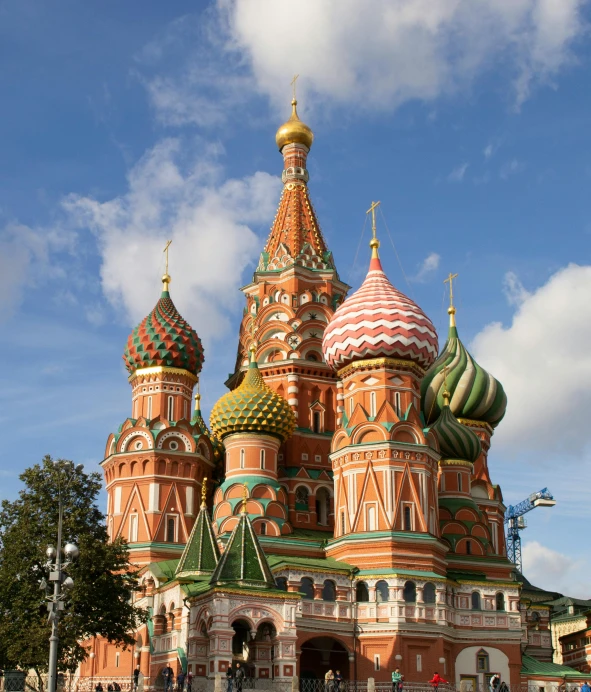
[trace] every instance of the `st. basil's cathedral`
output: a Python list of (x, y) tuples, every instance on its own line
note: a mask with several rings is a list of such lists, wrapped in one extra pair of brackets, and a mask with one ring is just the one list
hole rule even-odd
[(226, 384), (230, 390), (213, 405), (209, 428), (201, 413), (198, 379), (205, 361), (201, 341), (173, 304), (167, 271), (156, 307), (130, 334), (124, 354), (132, 394), (131, 415), (107, 441), (103, 468), (108, 496), (107, 519), (110, 538), (125, 537), (142, 586), (136, 602), (150, 611), (150, 621), (136, 632), (136, 646), (125, 651), (97, 638), (89, 642), (90, 655), (79, 671), (83, 678), (129, 676), (139, 664), (145, 689), (163, 686), (162, 671), (167, 665), (193, 675), (193, 690), (201, 690), (238, 661), (259, 686), (268, 680), (291, 687), (292, 679), (323, 679), (327, 669), (339, 670), (345, 679), (387, 681), (398, 666), (408, 683), (427, 681), (435, 672), (470, 691), (486, 685), (495, 673), (508, 685), (549, 678), (552, 655), (547, 608), (539, 606), (535, 629), (529, 625), (535, 605), (520, 606), (523, 582), (505, 553), (503, 496), (490, 474), (488, 456), (493, 434), (505, 414), (507, 400), (501, 383), (477, 363), (460, 340), (453, 303), (449, 309), (449, 333), (440, 353), (434, 324), (418, 305), (392, 285), (382, 268), (374, 222), (368, 273), (355, 293), (340, 278), (309, 196), (307, 161), (314, 134), (298, 117), (294, 98), (291, 118), (277, 130), (276, 141), (283, 158), (283, 189), (272, 228), (251, 282), (242, 288), (246, 303), (239, 333), (236, 365)]

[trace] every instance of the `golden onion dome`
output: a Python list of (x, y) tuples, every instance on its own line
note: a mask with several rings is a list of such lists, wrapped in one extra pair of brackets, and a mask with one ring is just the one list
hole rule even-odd
[(314, 135), (311, 129), (304, 123), (300, 119), (297, 113), (297, 100), (294, 98), (291, 103), (292, 107), (292, 113), (288, 121), (279, 127), (276, 134), (276, 142), (280, 152), (285, 145), (296, 143), (305, 145), (309, 150), (313, 142)]
[(222, 396), (213, 407), (210, 418), (211, 427), (214, 434), (221, 439), (231, 434), (252, 432), (273, 435), (284, 441), (292, 435), (296, 425), (295, 416), (287, 401), (266, 384), (258, 368), (254, 354), (254, 348), (251, 347), (250, 364), (244, 379), (240, 386)]

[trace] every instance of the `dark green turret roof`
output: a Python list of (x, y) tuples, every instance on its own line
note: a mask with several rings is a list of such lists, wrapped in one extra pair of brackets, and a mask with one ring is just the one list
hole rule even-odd
[(210, 581), (211, 584), (234, 584), (238, 586), (253, 586), (259, 588), (275, 588), (275, 582), (265, 555), (255, 534), (248, 515), (242, 512), (238, 523), (229, 539), (225, 550)]
[(213, 531), (209, 515), (206, 506), (202, 504), (199, 514), (179, 562), (175, 576), (180, 579), (195, 577), (213, 573), (220, 560), (220, 552)]
[(444, 405), (440, 415), (430, 429), (437, 439), (443, 460), (462, 460), (474, 463), (478, 458), (481, 452), (481, 444), (477, 435), (469, 428), (461, 424), (453, 414), (449, 406), (448, 398), (444, 395)]

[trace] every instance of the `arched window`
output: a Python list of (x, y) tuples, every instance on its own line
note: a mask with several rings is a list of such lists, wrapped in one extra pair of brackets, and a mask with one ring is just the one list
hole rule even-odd
[(286, 591), (287, 591), (287, 578), (283, 577), (277, 577), (275, 581), (276, 581), (276, 586), (279, 590)]
[(404, 586), (403, 595), (404, 601), (408, 603), (416, 603), (416, 587), (415, 583), (411, 581), (407, 581)]
[(371, 393), (370, 391), (370, 416), (375, 418), (376, 414), (376, 410), (377, 406), (376, 399), (376, 393), (372, 391)]
[(471, 555), (472, 553), (472, 545), (471, 540), (466, 540), (466, 553), (467, 555)]
[(260, 535), (267, 535), (267, 525), (265, 522), (261, 522), (260, 525)]
[(148, 397), (147, 418), (150, 419), (152, 418), (152, 396), (148, 396)]
[(168, 399), (168, 407), (167, 414), (168, 420), (173, 420), (174, 418), (174, 400), (173, 396), (169, 396)]
[(436, 590), (434, 584), (430, 583), (425, 583), (423, 590), (423, 602), (432, 604), (436, 602)]
[(242, 449), (240, 451), (240, 469), (244, 469), (245, 467), (245, 451), (246, 450)]
[(496, 610), (500, 611), (504, 611), (505, 609), (505, 598), (504, 593), (500, 592), (499, 591), (496, 595), (495, 599), (496, 603)]
[(331, 580), (325, 580), (324, 583), (322, 593), (322, 599), (325, 601), (331, 601), (331, 602), (336, 600), (336, 588), (335, 583)]
[(314, 584), (312, 578), (304, 577), (301, 579), (299, 591), (303, 594), (303, 599), (314, 600)]
[(321, 419), (320, 412), (316, 411), (312, 411), (312, 428), (314, 433), (320, 433), (321, 431)]
[(376, 511), (374, 506), (369, 506), (367, 510), (367, 531), (374, 531), (376, 528)]
[(261, 449), (260, 454), (260, 467), (263, 471), (265, 468), (265, 450), (263, 449)]
[(404, 507), (403, 514), (403, 518), (404, 524), (403, 529), (406, 531), (411, 531), (412, 529), (411, 516), (411, 509), (408, 505)]
[(471, 597), (471, 601), (472, 609), (475, 610), (481, 610), (481, 597), (479, 592), (475, 591), (473, 591)]
[(477, 654), (477, 672), (485, 672), (483, 673), (489, 672), (489, 657), (487, 652), (482, 648)]
[(309, 491), (305, 486), (301, 486), (296, 489), (296, 498), (295, 496), (296, 504), (296, 509), (301, 510), (307, 511), (309, 507), (308, 505), (309, 497)]
[(458, 492), (462, 492), (462, 474), (458, 472), (457, 475)]
[(176, 525), (176, 521), (174, 517), (169, 517), (167, 520), (167, 535), (166, 540), (169, 542), (175, 542)]
[(357, 583), (356, 588), (356, 602), (369, 602), (369, 591), (366, 583), (362, 581)]
[(163, 604), (160, 609), (159, 613), (162, 619), (161, 618), (162, 627), (162, 631), (164, 634), (167, 630), (167, 625), (168, 623), (166, 615), (166, 608), (164, 604)]
[(381, 580), (376, 583), (375, 587), (376, 593), (376, 602), (387, 602), (389, 599), (389, 589), (388, 584), (385, 580)]

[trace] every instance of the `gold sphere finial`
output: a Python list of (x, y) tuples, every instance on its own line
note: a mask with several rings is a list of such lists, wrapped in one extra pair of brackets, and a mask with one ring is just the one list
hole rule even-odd
[(442, 395), (443, 396), (444, 406), (449, 406), (450, 400), (450, 393), (445, 389)]
[(297, 100), (295, 96), (295, 86), (296, 76), (292, 82), (294, 89), (293, 97), (291, 102), (292, 108), (292, 112), (290, 118), (282, 125), (278, 129), (276, 135), (276, 144), (281, 152), (283, 147), (289, 144), (301, 144), (310, 149), (314, 139), (314, 135), (310, 127), (301, 121), (297, 112)]

